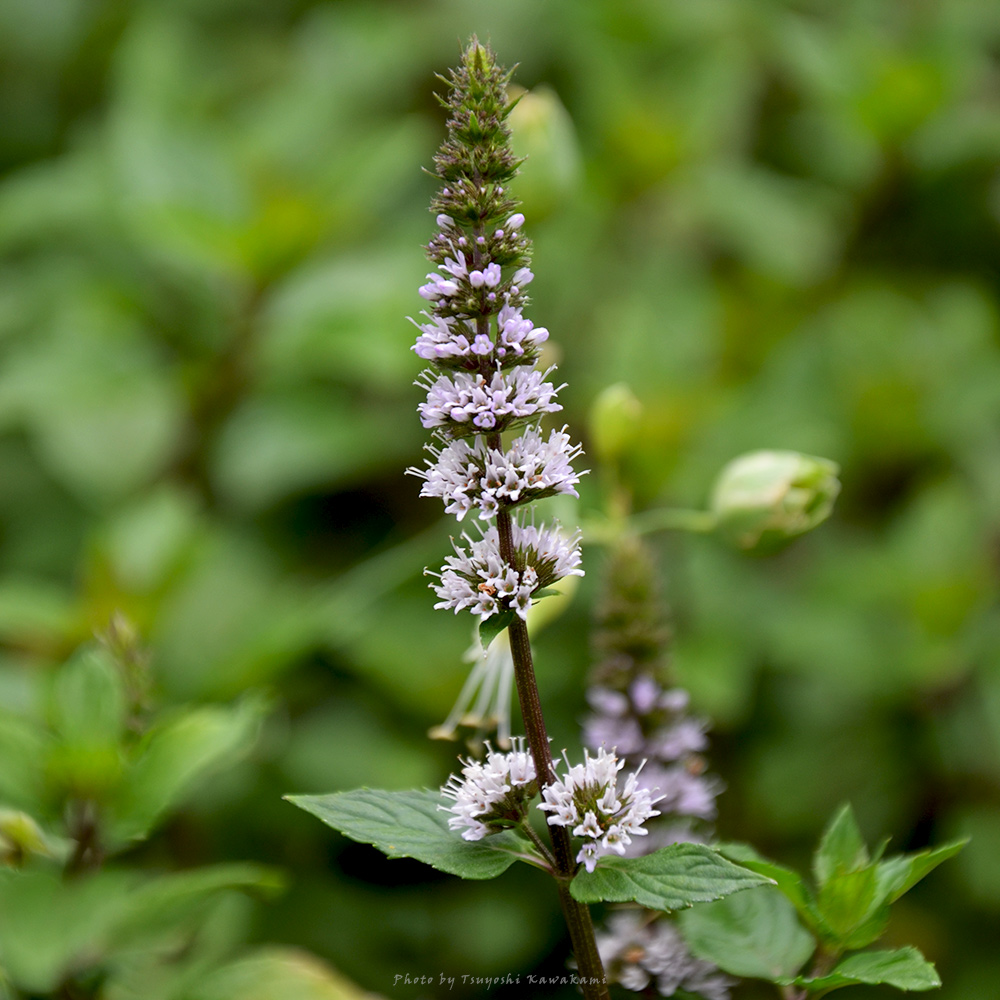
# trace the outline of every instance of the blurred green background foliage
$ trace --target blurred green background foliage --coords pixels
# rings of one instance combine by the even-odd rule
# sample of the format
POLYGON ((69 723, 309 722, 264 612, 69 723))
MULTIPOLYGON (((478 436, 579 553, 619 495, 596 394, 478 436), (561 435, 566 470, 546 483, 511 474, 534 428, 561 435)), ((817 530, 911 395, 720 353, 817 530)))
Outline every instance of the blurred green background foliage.
MULTIPOLYGON (((460 883, 343 840, 280 800, 283 793, 440 784, 454 765, 455 746, 427 741, 461 687, 469 623, 434 611, 420 571, 442 559, 451 527, 402 470, 422 459, 412 342, 433 181, 423 173, 444 133, 433 88, 472 31, 489 40, 528 94, 513 114, 516 149, 528 157, 517 186, 536 248, 533 319, 551 330, 568 422, 583 437, 591 401, 609 382, 628 381, 645 410, 624 464, 639 506, 705 504, 715 472, 738 452, 765 447, 797 449, 839 462, 844 488, 832 521, 775 558, 751 560, 708 538, 670 536, 661 543, 664 589, 674 614, 676 676, 715 723, 712 767, 726 780, 718 832, 799 865, 834 807, 850 798, 869 840, 891 833, 897 850, 971 833, 972 845, 900 904, 887 944, 914 942, 940 966, 944 1000, 995 995, 1000 894, 1000 19, 991 0, 797 0, 358 0, 0 0, 0 759, 13 768, 27 727, 57 740, 60 665, 120 610, 148 647, 155 712, 245 728, 250 695, 261 729, 249 752, 212 743, 153 836, 119 858, 134 878, 240 861, 284 870, 285 894, 256 904, 225 894, 212 921, 187 927, 213 975, 165 977, 164 999, 284 996, 346 997, 307 950, 371 991, 415 998, 435 991, 392 984, 394 975, 561 971, 562 939, 551 887, 529 870, 486 884, 460 883)), ((600 578, 601 550, 591 546, 573 606, 538 638, 539 679, 557 747, 576 745, 590 655, 585 636, 600 578)), ((0 960, 23 995, 48 995, 48 979, 1 917, 0 960)), ((36 802, 0 782, 0 804, 31 811, 58 836, 58 768, 36 802)), ((601 481, 592 475, 571 521, 602 505, 601 481)), ((115 966, 118 999, 146 966, 115 966)), ((0 880, 0 909, 30 891, 0 880)))

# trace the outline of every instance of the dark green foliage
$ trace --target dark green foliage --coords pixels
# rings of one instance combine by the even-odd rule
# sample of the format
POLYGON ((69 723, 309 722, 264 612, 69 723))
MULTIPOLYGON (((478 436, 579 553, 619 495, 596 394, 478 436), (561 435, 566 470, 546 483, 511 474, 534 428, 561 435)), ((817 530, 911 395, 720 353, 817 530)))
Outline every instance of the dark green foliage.
POLYGON ((904 990, 925 990, 941 986, 936 970, 913 946, 887 951, 862 951, 884 935, 889 921, 891 905, 942 862, 958 854, 967 843, 961 840, 936 849, 883 858, 886 842, 870 854, 849 804, 836 811, 813 854, 814 887, 790 869, 768 861, 743 844, 720 845, 719 852, 774 882, 777 889, 753 892, 681 915, 681 928, 694 953, 735 974, 803 988, 807 994, 824 995, 833 989, 860 984, 888 984, 904 990))

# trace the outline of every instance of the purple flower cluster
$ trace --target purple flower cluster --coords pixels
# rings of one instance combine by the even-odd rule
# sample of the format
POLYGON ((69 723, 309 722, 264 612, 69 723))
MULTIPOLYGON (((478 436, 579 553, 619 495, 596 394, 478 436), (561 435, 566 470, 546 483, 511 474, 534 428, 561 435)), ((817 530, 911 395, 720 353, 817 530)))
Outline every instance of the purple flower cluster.
POLYGON ((567 574, 579 575, 579 535, 562 536, 555 527, 512 522, 514 562, 501 556, 499 532, 489 521, 527 503, 556 494, 575 495, 579 476, 571 465, 581 452, 564 430, 543 433, 539 421, 562 408, 555 398, 562 387, 549 378, 552 371, 534 367, 549 332, 525 317, 525 287, 531 283, 530 243, 521 230, 525 220, 504 188, 517 169, 517 161, 510 152, 505 77, 484 48, 473 46, 451 81, 449 135, 435 161, 442 186, 432 203, 438 230, 425 249, 436 266, 418 292, 428 305, 415 324, 419 332, 413 351, 430 365, 418 379, 427 396, 417 409, 422 423, 437 438, 425 467, 407 470, 424 480, 420 495, 441 498, 446 511, 461 520, 473 510, 482 524, 479 538, 464 536, 431 585, 438 597, 437 607, 468 611, 482 619, 509 611, 525 618, 537 592, 567 574))
POLYGON ((434 461, 428 461, 426 470, 414 470, 425 482, 420 496, 438 497, 445 502, 445 509, 460 521, 472 510, 478 509, 480 519, 486 520, 494 515, 502 504, 511 507, 560 493, 578 496, 574 488, 580 478, 571 465, 582 449, 572 444, 564 429, 551 431, 547 441, 537 429, 531 428, 512 442, 507 451, 491 448, 479 437, 471 445, 467 439, 459 439, 440 449, 430 448, 434 461))
POLYGON ((440 600, 434 608, 458 611, 467 608, 484 620, 503 610, 512 610, 523 619, 527 618, 533 594, 567 575, 581 576, 578 532, 571 536, 564 536, 555 529, 514 523, 512 527, 518 567, 509 565, 500 557, 497 527, 490 527, 476 540, 463 533, 468 549, 455 545, 455 555, 447 557, 442 572, 425 571, 439 580, 433 586, 440 600))
POLYGON ((646 911, 631 909, 613 914, 608 921, 607 929, 597 935, 597 945, 602 961, 610 976, 628 990, 642 992, 653 986, 661 996, 673 997, 678 990, 710 1000, 729 1000, 731 989, 737 982, 718 970, 715 966, 692 955, 676 927, 668 921, 646 911))
POLYGON ((583 846, 575 859, 593 873, 599 858, 612 853, 623 855, 636 836, 645 837, 648 831, 643 826, 646 820, 659 815, 659 811, 653 808, 659 799, 649 788, 640 786, 637 772, 628 774, 619 788, 618 773, 624 766, 624 761, 601 748, 593 758, 586 750, 584 764, 572 766, 564 759, 567 770, 561 778, 542 790, 543 801, 538 808, 549 813, 547 820, 550 825, 569 827, 575 837, 583 838, 583 846))
POLYGON ((599 686, 592 687, 587 694, 592 711, 584 723, 584 742, 587 746, 612 748, 627 762, 626 767, 637 769, 645 762, 639 775, 640 786, 658 791, 661 812, 672 820, 669 826, 661 824, 647 843, 638 846, 634 853, 644 853, 678 840, 692 840, 692 821, 712 821, 716 815, 716 799, 722 784, 715 778, 705 774, 701 752, 707 748, 706 721, 687 716, 688 694, 681 689, 665 689, 648 673, 634 678, 625 691, 599 686))

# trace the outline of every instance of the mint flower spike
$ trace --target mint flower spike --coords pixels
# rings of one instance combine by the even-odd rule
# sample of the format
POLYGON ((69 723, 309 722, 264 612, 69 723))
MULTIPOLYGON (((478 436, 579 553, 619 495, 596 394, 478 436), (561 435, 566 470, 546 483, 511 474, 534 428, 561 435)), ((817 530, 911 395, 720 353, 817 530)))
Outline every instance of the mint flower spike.
MULTIPOLYGON (((434 172, 443 184, 431 204, 438 230, 425 249, 434 266, 418 293, 426 304, 413 351, 429 365, 418 382, 428 395, 419 408, 420 421, 437 439, 426 468, 408 470, 424 480, 422 495, 438 497, 459 520, 476 511, 480 537, 463 536, 439 572, 427 571, 438 599, 435 608, 469 612, 482 623, 497 615, 496 625, 507 630, 512 665, 530 756, 519 742, 517 752, 530 761, 536 787, 556 780, 536 682, 526 621, 529 610, 551 582, 580 574, 579 531, 568 536, 530 519, 514 520, 514 508, 548 495, 574 492, 578 477, 571 464, 581 451, 563 430, 543 436, 541 418, 562 408, 555 399, 561 389, 534 365, 549 334, 523 315, 528 302, 530 243, 523 232, 525 220, 506 190, 520 162, 511 152, 506 88, 510 74, 499 68, 492 53, 473 37, 458 69, 450 72, 442 103, 448 110, 447 137, 434 161, 434 172)), ((477 839, 523 817, 524 801, 505 798, 529 787, 507 779, 511 768, 493 750, 485 765, 468 762, 462 779, 454 778, 443 791, 453 802, 449 824, 467 839, 477 839)), ((573 898, 568 887, 576 867, 567 829, 549 827, 552 852, 548 856, 587 1000, 607 1000, 608 994, 588 908, 573 898)), ((459 700, 464 707, 476 687, 470 681, 459 700)), ((484 670, 479 693, 491 690, 484 670)), ((505 671, 497 670, 497 682, 510 684, 505 671)), ((454 726, 454 712, 443 729, 454 726)), ((530 823, 523 831, 534 840, 530 823)))
POLYGON ((430 364, 416 383, 426 391, 426 400, 417 407, 421 422, 437 438, 424 467, 406 470, 424 480, 420 495, 439 498, 459 522, 473 511, 483 527, 478 538, 465 534, 439 572, 430 572, 440 609, 467 610, 482 620, 507 611, 525 619, 537 592, 568 575, 580 575, 579 533, 564 537, 555 526, 511 524, 510 533, 515 560, 502 556, 500 531, 488 522, 532 501, 558 494, 577 495, 578 474, 572 465, 582 452, 564 429, 543 434, 540 419, 562 409, 556 398, 562 387, 547 379, 552 371, 533 367, 549 332, 525 317, 526 288, 535 278, 528 266, 531 244, 522 231, 525 219, 505 190, 519 163, 509 148, 507 73, 497 67, 491 52, 474 40, 464 53, 462 65, 447 78, 448 137, 433 162, 443 186, 431 203, 438 229, 425 251, 436 266, 418 292, 427 304, 413 351, 430 364), (505 448, 500 434, 518 432, 505 448))

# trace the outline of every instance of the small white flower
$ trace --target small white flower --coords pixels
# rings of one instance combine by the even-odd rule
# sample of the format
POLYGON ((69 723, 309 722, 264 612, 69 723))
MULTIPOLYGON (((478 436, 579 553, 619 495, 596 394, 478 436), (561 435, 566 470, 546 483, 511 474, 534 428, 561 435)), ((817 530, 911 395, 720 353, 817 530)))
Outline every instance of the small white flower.
POLYGON ((503 610, 514 610, 525 621, 535 592, 567 576, 583 576, 580 568, 579 531, 567 537, 554 528, 512 524, 517 562, 522 569, 505 564, 499 553, 499 540, 496 527, 488 528, 478 540, 463 533, 468 548, 453 543, 455 555, 447 557, 441 572, 425 571, 427 575, 438 577, 431 585, 440 599, 435 608, 459 611, 467 608, 484 620, 503 610))
POLYGON ((453 814, 447 823, 452 830, 462 830, 463 840, 478 840, 507 826, 521 821, 526 817, 527 802, 537 793, 536 774, 531 754, 525 748, 524 737, 513 739, 513 749, 507 754, 498 753, 487 743, 488 754, 485 763, 469 758, 463 762, 461 779, 453 774, 441 790, 442 795, 453 800, 455 805, 438 805, 439 809, 453 814))
POLYGON ((432 380, 432 372, 425 373, 426 382, 421 383, 427 390, 427 400, 418 407, 423 427, 428 428, 446 427, 454 436, 485 431, 500 431, 515 421, 561 410, 561 406, 554 402, 558 389, 552 383, 542 381, 547 374, 521 366, 508 373, 496 371, 488 381, 483 375, 458 372, 452 377, 441 375, 432 380))
POLYGON ((459 439, 440 450, 429 448, 436 461, 428 461, 424 470, 412 468, 406 471, 425 480, 420 496, 437 497, 445 501, 445 512, 454 514, 460 521, 471 509, 478 509, 480 518, 486 521, 502 505, 508 508, 555 494, 578 496, 575 487, 583 473, 577 474, 571 464, 581 453, 580 445, 572 445, 564 427, 561 431, 551 431, 547 440, 535 429, 530 429, 514 441, 506 452, 488 448, 480 435, 471 443, 466 439, 459 439))
POLYGON ((593 758, 586 749, 584 765, 570 766, 564 754, 567 770, 561 779, 543 789, 543 801, 538 808, 549 813, 548 824, 572 827, 573 834, 585 839, 576 860, 592 872, 600 858, 610 853, 623 854, 633 835, 646 835, 642 825, 646 820, 661 813, 652 807, 659 801, 648 788, 639 788, 634 775, 630 775, 623 789, 617 788, 617 776, 624 763, 601 747, 593 758))

